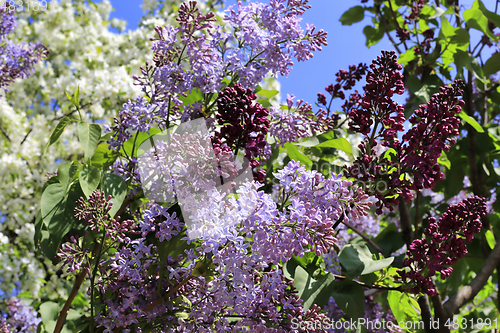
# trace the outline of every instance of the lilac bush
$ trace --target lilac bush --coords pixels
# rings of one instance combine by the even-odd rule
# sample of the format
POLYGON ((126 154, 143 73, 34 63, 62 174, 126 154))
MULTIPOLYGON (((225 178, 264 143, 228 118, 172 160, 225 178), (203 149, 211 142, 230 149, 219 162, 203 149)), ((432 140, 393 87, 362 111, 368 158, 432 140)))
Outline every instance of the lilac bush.
MULTIPOLYGON (((126 102, 102 137, 100 126, 71 118, 62 119, 63 126, 76 120, 84 154, 49 177, 43 193, 36 237, 41 250, 75 277, 73 288, 63 305, 53 331, 61 332, 78 291, 86 279, 88 285, 79 325, 92 332, 148 331, 163 332, 300 332, 294 325, 296 320, 311 323, 313 331, 324 332, 323 323, 329 316, 341 321, 364 317, 372 321, 393 323, 403 312, 387 293, 398 292, 413 301, 408 292, 435 295, 433 275, 450 276, 454 264, 467 253, 466 245, 481 228, 480 219, 486 215, 485 199, 476 195, 450 207, 440 218, 428 217, 424 237, 414 239, 406 203, 420 197, 420 190, 431 189, 445 176, 437 160, 451 148, 460 132, 457 116, 464 105, 462 81, 443 87, 409 117, 410 129, 404 134, 404 107, 392 98, 405 92, 402 70, 394 52, 385 51, 368 66, 361 64, 337 72, 336 83, 326 87, 330 102, 323 93, 318 94, 318 106, 327 108, 314 112, 312 105, 288 95, 284 106, 272 106, 268 96, 274 93, 259 86, 266 76, 288 75, 295 60, 306 61, 326 43, 326 33, 311 26, 301 27, 301 17, 309 7, 307 0, 274 0, 269 3, 238 4, 229 8, 220 26, 214 12, 203 13, 192 0, 179 6, 176 26, 156 27, 152 42, 153 58, 134 79, 144 95, 126 102), (342 150, 349 161, 339 173, 310 166, 315 162, 331 162, 342 150), (363 137, 355 156, 343 131, 363 137), (363 93, 345 94, 366 74, 363 93), (343 98, 342 115, 330 110, 334 98, 343 98), (393 312, 375 302, 387 296, 393 312), (395 223, 391 212, 399 204, 401 218, 395 223), (366 188, 361 182, 376 182, 375 188, 366 188), (396 244, 386 245, 395 234, 396 244), (373 291, 383 296, 372 297, 373 291)), ((80 115, 78 90, 70 99, 80 115)), ((412 212, 417 221, 419 210, 418 201, 412 212)))

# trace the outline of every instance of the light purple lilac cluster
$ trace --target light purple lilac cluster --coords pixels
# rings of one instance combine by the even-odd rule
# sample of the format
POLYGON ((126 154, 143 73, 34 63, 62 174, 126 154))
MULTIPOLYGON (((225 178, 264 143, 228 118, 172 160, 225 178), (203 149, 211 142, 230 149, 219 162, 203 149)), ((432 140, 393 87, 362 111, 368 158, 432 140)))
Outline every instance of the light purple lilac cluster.
POLYGON ((34 70, 34 65, 48 56, 48 50, 42 43, 30 44, 26 45, 25 43, 18 45, 11 42, 6 36, 16 28, 16 17, 14 11, 7 10, 5 6, 0 6, 0 87, 7 91, 7 87, 17 78, 25 78, 32 74, 34 70))
POLYGON ((273 119, 269 133, 281 147, 288 142, 297 142, 299 138, 309 137, 318 133, 325 132, 334 127, 333 126, 325 111, 321 110, 316 113, 312 113, 312 106, 302 100, 293 101, 295 97, 294 95, 287 95, 287 109, 272 107, 270 115, 273 119))
POLYGON ((16 298, 11 298, 7 303, 8 312, 6 318, 1 317, 1 312, 0 315, 0 332, 3 333, 19 332, 20 333, 33 333, 37 332, 37 327, 42 321, 42 319, 38 317, 38 313, 34 310, 32 306, 28 306, 16 298))
POLYGON ((97 315, 97 322, 109 332, 118 327, 133 327, 147 321, 166 329, 169 324, 176 332, 209 331, 215 326, 220 332, 249 328, 253 332, 290 332, 290 319, 294 317, 310 320, 319 320, 325 316, 319 313, 319 307, 305 312, 291 282, 286 281, 280 267, 294 255, 300 256, 313 250, 317 255, 326 253, 334 241, 334 223, 341 218, 347 220, 364 215, 369 206, 367 196, 357 190, 348 190, 353 184, 335 175, 326 179, 319 173, 308 171, 298 163, 293 161, 276 175, 282 189, 282 201, 278 205, 269 194, 258 190, 263 184, 253 181, 244 184, 237 189, 237 196, 225 196, 214 191, 207 194, 210 199, 195 209, 206 214, 192 214, 193 221, 198 217, 212 218, 224 232, 201 235, 192 241, 185 237, 184 224, 172 209, 153 204, 143 212, 144 220, 134 228, 141 237, 118 249, 111 258, 99 266, 112 268, 102 272, 101 292, 113 295, 105 299, 106 310, 97 315), (169 294, 178 301, 161 303, 157 299, 169 294), (164 239, 174 243, 168 252, 162 253, 164 239), (188 309, 184 316, 174 315, 183 309, 188 309), (161 242, 151 242, 150 233, 161 242), (238 322, 230 324, 229 318, 239 318, 238 322), (161 269, 169 272, 159 279, 161 269), (184 249, 177 252, 174 248, 184 249))
POLYGON ((213 13, 201 14, 193 0, 183 4, 179 7, 178 27, 167 26, 156 28, 158 37, 153 39, 154 65, 147 64, 142 70, 142 76, 135 77, 137 85, 141 86, 149 102, 141 98, 125 104, 113 126, 108 128, 113 134, 109 142, 112 148, 117 149, 131 137, 130 131, 146 132, 155 124, 162 129, 169 127, 172 121, 181 120, 185 121, 187 114, 193 111, 190 118, 211 115, 216 104, 211 100, 214 94, 222 90, 227 84, 223 79, 229 79, 229 87, 238 82, 246 89, 254 90, 267 74, 276 75, 289 75, 294 57, 299 61, 304 61, 312 57, 314 51, 321 50, 322 45, 326 45, 326 33, 321 30, 316 32, 314 26, 307 24, 305 32, 300 25, 302 15, 309 6, 306 0, 274 0, 270 4, 252 3, 244 6, 240 3, 229 8, 224 19, 226 27, 216 26, 213 13), (204 94, 203 105, 198 100, 193 104, 182 103, 182 98, 194 90, 204 94))
POLYGON ((229 64, 229 70, 235 72, 241 79, 243 86, 252 88, 262 81, 269 71, 272 75, 280 74, 284 76, 288 75, 293 64, 293 56, 299 61, 304 61, 313 57, 313 52, 321 49, 323 45, 327 45, 326 40, 326 33, 322 30, 315 32, 315 26, 307 24, 305 33, 300 25, 301 17, 309 7, 308 0, 275 0, 267 4, 256 2, 243 6, 240 0, 237 6, 231 6, 225 18, 228 23, 235 31, 236 40, 244 45, 244 49, 230 48, 226 58, 229 64))

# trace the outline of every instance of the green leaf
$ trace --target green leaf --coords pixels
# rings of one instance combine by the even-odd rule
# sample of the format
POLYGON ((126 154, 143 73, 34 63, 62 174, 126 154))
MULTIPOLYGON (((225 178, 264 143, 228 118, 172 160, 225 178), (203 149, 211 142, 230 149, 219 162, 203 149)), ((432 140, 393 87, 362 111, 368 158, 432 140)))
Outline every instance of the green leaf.
POLYGON ((81 196, 79 191, 73 187, 71 189, 67 195, 65 195, 64 190, 61 184, 51 184, 44 191, 41 198, 41 212, 43 221, 47 228, 52 242, 58 247, 62 239, 77 223, 73 216, 77 201, 81 196))
POLYGON ((306 166, 309 170, 312 166, 312 161, 305 155, 301 152, 299 150, 296 146, 291 143, 286 143, 285 142, 284 147, 290 159, 293 160, 300 162, 306 166))
POLYGON ((79 86, 77 86, 77 88, 74 94, 74 102, 77 104, 75 105, 78 109, 80 104, 80 99, 79 86))
POLYGON ((58 170, 57 172, 57 176, 64 190, 64 194, 66 194, 78 170, 79 165, 78 161, 74 161, 62 165, 58 170))
POLYGON ((439 7, 438 7, 436 8, 435 9, 435 13, 428 18, 428 20, 432 20, 440 17, 447 12, 443 9, 439 7))
POLYGON ((444 166, 448 169, 452 168, 451 167, 451 162, 448 158, 445 152, 446 151, 442 151, 442 152, 437 161, 437 163, 444 166))
POLYGON ((49 141, 45 147, 42 156, 45 155, 47 149, 59 139, 65 128, 70 122, 75 121, 76 121, 76 119, 68 117, 69 116, 64 116, 57 125, 50 137, 49 141))
POLYGON ((354 277, 356 276, 368 274, 378 271, 390 265, 393 261, 394 257, 387 258, 378 260, 374 260, 372 254, 366 245, 349 244, 344 246, 338 256, 340 262, 347 271, 349 275, 354 277))
POLYGON ((408 296, 408 294, 393 290, 389 290, 387 298, 391 309, 393 313, 396 318, 397 322, 411 322, 416 323, 419 319, 420 308, 416 300, 408 296))
POLYGON ((477 132, 482 133, 484 132, 484 130, 481 126, 475 119, 470 117, 462 110, 458 115, 461 118, 475 129, 477 132))
POLYGON ((376 44, 383 38, 384 34, 384 30, 379 27, 376 30, 374 27, 370 26, 366 26, 363 30, 363 34, 365 35, 366 39, 366 43, 365 45, 369 48, 374 45, 376 44))
POLYGON ((364 7, 360 6, 354 6, 342 14, 342 15, 339 21, 340 21, 342 25, 351 25, 358 22, 362 21, 364 18, 364 11, 365 11, 364 7))
POLYGON ((344 138, 337 138, 339 139, 334 139, 323 142, 317 145, 316 147, 328 147, 337 149, 341 150, 350 155, 352 155, 352 148, 349 142, 344 138))
POLYGON ((495 247, 496 243, 494 235, 490 230, 487 230, 485 234, 486 239, 489 246, 492 250, 495 247))
POLYGON ((497 26, 500 26, 500 15, 497 14, 486 9, 484 5, 481 0, 476 0, 473 4, 472 8, 475 9, 479 9, 487 19, 493 23, 497 26))
POLYGON ((40 305, 39 312, 41 316, 46 329, 50 332, 52 332, 54 328, 50 329, 47 325, 49 322, 54 321, 54 325, 55 327, 55 322, 58 318, 61 307, 60 305, 54 302, 48 301, 50 302, 45 302, 40 305))
POLYGON ((300 142, 292 143, 295 145, 299 145, 303 147, 312 147, 318 145, 320 142, 318 138, 317 137, 313 137, 308 140, 300 142))
POLYGON ((35 231, 34 240, 35 247, 36 249, 39 244, 41 239, 41 233, 43 225, 43 221, 41 213, 41 211, 38 211, 35 221, 35 231))
POLYGON ((430 74, 425 80, 422 84, 419 79, 415 76, 409 77, 408 82, 408 89, 414 93, 421 105, 422 104, 427 103, 430 99, 432 95, 439 92, 439 87, 443 85, 442 81, 436 74, 430 74))
POLYGON ((189 313, 185 312, 176 312, 175 315, 177 318, 184 319, 188 319, 189 317, 189 313))
POLYGON ((128 188, 126 183, 120 175, 106 173, 103 178, 102 190, 103 190, 106 196, 111 195, 113 204, 111 209, 108 214, 113 218, 120 208, 124 200, 126 195, 128 192, 128 188))
POLYGON ((85 122, 80 122, 78 125, 78 133, 79 139, 81 143, 85 153, 85 160, 92 157, 101 137, 101 127, 97 124, 89 124, 85 122))
POLYGON ((471 9, 464 11, 463 16, 465 20, 468 27, 481 31, 485 34, 491 39, 496 41, 498 38, 488 27, 488 20, 486 16, 478 9, 471 8, 471 9))
POLYGON ((194 88, 189 95, 185 96, 179 96, 179 99, 182 101, 184 105, 192 104, 203 99, 203 95, 199 90, 198 88, 194 88))
POLYGON ((495 53, 487 60, 483 67, 483 71, 485 76, 490 76, 499 72, 500 70, 500 53, 495 53))
POLYGON ((119 153, 114 150, 110 150, 108 144, 106 143, 102 143, 97 146, 97 147, 92 158, 91 159, 91 163, 92 165, 100 168, 101 167, 105 165, 109 165, 113 164, 116 159, 119 155, 119 153))
POLYGON ((151 137, 162 132, 160 129, 154 128, 150 128, 149 133, 147 132, 138 132, 131 137, 131 138, 124 142, 124 143, 121 150, 120 151, 124 153, 128 156, 136 156, 138 150, 142 143, 149 139, 151 137), (135 146, 134 144, 135 141, 135 146))
POLYGON ((364 298, 364 291, 362 286, 350 280, 343 280, 345 281, 338 282, 333 286, 337 287, 331 295, 335 300, 336 304, 345 312, 347 316, 356 320, 359 318, 363 318, 365 309, 364 298))
POLYGON ((483 70, 477 60, 477 59, 467 52, 461 50, 457 50, 454 56, 454 58, 458 73, 462 74, 464 65, 467 70, 468 70, 474 73, 476 77, 482 79, 484 75, 483 70))
POLYGON ((258 91, 257 94, 260 95, 267 97, 269 99, 270 99, 280 93, 279 92, 278 90, 270 90, 262 89, 258 91))
POLYGON ((293 279, 293 286, 297 289, 299 297, 304 301, 303 306, 305 311, 311 308, 313 304, 317 304, 318 306, 322 306, 327 303, 329 298, 336 289, 335 284, 337 283, 333 274, 327 274, 316 280, 310 276, 304 268, 299 265, 294 265, 287 263, 285 266, 288 273, 293 279))
POLYGON ((398 63, 405 65, 416 58, 414 47, 412 47, 405 52, 399 55, 398 59, 398 63))
POLYGON ((73 92, 73 96, 69 95, 69 94, 65 89, 65 93, 69 101, 78 109, 80 108, 80 100, 79 87, 78 85, 74 93, 73 92))
POLYGON ((92 166, 86 164, 81 167, 79 178, 80 186, 87 199, 95 189, 96 190, 100 182, 101 174, 100 170, 93 166, 92 166))

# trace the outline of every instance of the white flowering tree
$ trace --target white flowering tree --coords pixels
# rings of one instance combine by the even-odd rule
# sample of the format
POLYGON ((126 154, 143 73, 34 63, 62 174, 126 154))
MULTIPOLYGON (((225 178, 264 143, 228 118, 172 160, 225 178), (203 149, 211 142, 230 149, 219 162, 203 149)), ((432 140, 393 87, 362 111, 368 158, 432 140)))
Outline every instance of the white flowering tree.
POLYGON ((35 11, 26 9, 17 13, 17 27, 8 37, 14 42, 41 42, 51 51, 46 60, 35 65, 35 73, 29 77, 12 83, 6 96, 0 99, 0 177, 1 181, 0 196, 0 275, 3 297, 8 297, 13 290, 28 295, 37 296, 42 286, 46 286, 46 294, 65 296, 66 290, 58 287, 63 281, 53 271, 51 262, 42 258, 33 243, 35 229, 34 222, 39 206, 39 196, 48 170, 54 172, 70 158, 82 152, 78 142, 76 124, 68 125, 57 143, 53 145, 42 155, 48 141, 48 135, 65 115, 72 115, 77 111, 64 92, 72 93, 78 88, 83 119, 90 122, 99 121, 108 123, 127 100, 139 94, 140 89, 133 84, 133 75, 140 75, 140 68, 152 55, 149 39, 155 36, 154 28, 172 21, 179 1, 145 1, 142 7, 145 13, 138 27, 124 33, 125 21, 109 18, 112 7, 109 1, 85 4, 82 0, 53 0, 46 10, 35 11))

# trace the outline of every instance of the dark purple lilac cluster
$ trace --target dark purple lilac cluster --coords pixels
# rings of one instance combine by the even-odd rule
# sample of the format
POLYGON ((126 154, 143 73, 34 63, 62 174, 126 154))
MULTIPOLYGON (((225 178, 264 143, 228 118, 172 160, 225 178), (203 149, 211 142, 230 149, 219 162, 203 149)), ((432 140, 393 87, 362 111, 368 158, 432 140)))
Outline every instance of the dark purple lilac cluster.
MULTIPOLYGON (((268 117, 269 111, 258 103, 253 103, 257 96, 249 89, 243 88, 239 83, 232 87, 226 87, 219 95, 217 102, 217 111, 216 118, 219 125, 221 126, 220 131, 215 131, 215 136, 220 139, 224 139, 226 144, 237 154, 239 147, 244 148, 246 157, 252 169, 256 168, 260 164, 257 160, 258 157, 264 154, 264 150, 267 144, 266 137, 270 124, 268 117)), ((265 178, 265 170, 259 170, 254 172, 254 179, 262 182, 265 178)))
POLYGON ((419 55, 422 51, 424 54, 428 54, 431 48, 431 44, 432 40, 434 37, 434 30, 430 29, 427 29, 422 33, 424 37, 425 38, 421 41, 419 46, 415 47, 415 53, 419 55))
MULTIPOLYGON (((91 237, 94 242, 97 238, 97 234, 103 233, 103 237, 114 243, 118 242, 126 244, 130 242, 130 238, 125 234, 129 232, 132 225, 136 224, 134 220, 130 220, 120 221, 120 217, 111 218, 108 214, 112 207, 111 196, 106 197, 104 192, 96 189, 87 200, 82 197, 78 200, 74 212, 75 218, 81 221, 85 221, 91 232, 96 233, 91 237)), ((68 266, 67 272, 73 272, 84 268, 90 276, 90 272, 88 262, 91 258, 91 251, 86 241, 88 233, 86 230, 81 240, 77 237, 71 236, 69 242, 62 244, 62 248, 58 250, 57 257, 63 261, 63 267, 68 266)))
POLYGON ((411 170, 413 177, 413 185, 412 189, 417 190, 428 188, 432 189, 437 181, 441 180, 444 176, 437 162, 437 160, 443 151, 448 151, 456 141, 455 137, 459 134, 458 128, 460 124, 460 120, 456 116, 461 110, 464 105, 464 101, 457 98, 463 94, 464 83, 461 81, 455 81, 450 87, 440 87, 440 92, 433 95, 428 103, 424 105, 420 105, 418 110, 410 117, 409 122, 414 126, 404 134, 402 138, 405 145, 403 146, 400 161, 404 170, 411 170))
POLYGON ((370 66, 371 70, 367 75, 367 85, 363 88, 365 92, 362 98, 356 93, 352 94, 348 105, 349 129, 365 135, 364 141, 359 145, 360 155, 350 167, 345 166, 345 175, 365 183, 375 184, 368 192, 379 199, 377 214, 382 213, 381 208, 385 205, 391 208, 398 203, 401 198, 408 202, 413 198, 413 191, 425 188, 433 188, 436 182, 442 179, 443 175, 437 161, 442 152, 449 150, 450 145, 454 144, 460 122, 455 116, 461 111, 464 102, 458 98, 463 94, 463 83, 457 80, 449 87, 441 87, 440 92, 434 95, 427 104, 421 106, 409 120, 413 126, 402 138, 402 143, 397 137, 398 132, 402 132, 405 119, 402 105, 392 101, 393 94, 402 94, 404 90, 400 71, 402 67, 396 61, 395 52, 384 52, 370 66), (379 149, 385 150, 385 154, 377 155, 379 149), (377 189, 378 184, 383 184, 383 190, 377 189))
POLYGON ((395 139, 398 131, 403 131, 404 113, 404 107, 391 99, 394 94, 404 94, 403 75, 399 72, 403 67, 396 62, 397 57, 394 51, 382 51, 382 55, 373 60, 366 78, 366 84, 363 88, 364 92, 361 102, 361 108, 353 108, 349 113, 349 126, 350 130, 367 135, 370 131, 371 125, 375 122, 373 138, 374 134, 383 137, 385 141, 391 141, 395 139), (379 133, 375 134, 379 124, 382 124, 379 133))
POLYGON ((442 279, 447 278, 453 271, 452 265, 456 264, 460 258, 464 257, 468 253, 467 249, 466 242, 471 242, 475 233, 479 233, 481 229, 481 223, 480 219, 485 216, 487 212, 486 205, 486 199, 480 197, 475 196, 464 199, 461 203, 449 206, 441 218, 437 219, 431 216, 428 220, 428 227, 424 230, 424 234, 428 237, 414 240, 407 251, 408 257, 404 260, 403 265, 406 269, 398 271, 404 282, 416 283, 411 292, 417 293, 423 292, 431 296, 436 294, 436 288, 431 278, 439 272, 442 279))
MULTIPOLYGON (((332 99, 336 98, 345 99, 345 90, 349 90, 353 88, 357 81, 361 80, 364 75, 365 75, 368 68, 366 64, 362 63, 357 64, 359 65, 350 65, 348 71, 341 69, 336 74, 336 85, 331 84, 326 87, 325 91, 330 94, 331 98, 332 99)), ((318 103, 324 106, 327 106, 327 102, 326 97, 323 93, 318 93, 318 103)))
POLYGON ((41 43, 16 45, 7 39, 7 35, 15 29, 16 25, 16 17, 14 11, 7 10, 5 6, 0 6, 0 87, 7 91, 6 87, 12 83, 16 78, 25 78, 32 74, 34 70, 34 65, 38 62, 47 57, 48 53, 48 49, 41 43))
MULTIPOLYGON (((410 0, 405 4, 409 10, 409 14, 404 16, 404 24, 396 26, 396 35, 402 43, 406 43, 406 41, 410 40, 410 31, 413 29, 408 25, 415 24, 419 20, 419 16, 422 10, 425 6, 428 0, 410 0)), ((422 32, 424 39, 419 42, 418 37, 414 50, 415 54, 422 54, 420 53, 428 54, 431 46, 431 42, 434 36, 434 32, 432 29, 428 29, 422 32)))
POLYGON ((80 241, 79 237, 71 236, 69 242, 62 243, 62 248, 58 250, 57 257, 63 262, 62 267, 67 267, 67 272, 70 273, 78 271, 83 268, 87 273, 89 277, 91 276, 89 267, 87 265, 89 258, 91 250, 87 247, 83 247, 80 241))
POLYGON ((338 122, 340 118, 338 113, 332 112, 331 105, 335 98, 345 99, 345 101, 342 106, 345 113, 346 109, 351 109, 356 106, 360 98, 357 89, 347 100, 345 97, 345 91, 352 89, 358 80, 359 82, 365 74, 368 68, 366 64, 360 63, 357 65, 350 65, 348 71, 340 69, 336 74, 336 85, 331 84, 326 87, 325 90, 331 97, 328 103, 326 97, 323 93, 318 93, 317 105, 321 105, 326 107, 326 111, 320 108, 319 113, 321 116, 323 112, 329 116, 325 119, 320 119, 324 125, 326 130, 334 128, 338 126, 338 122))

